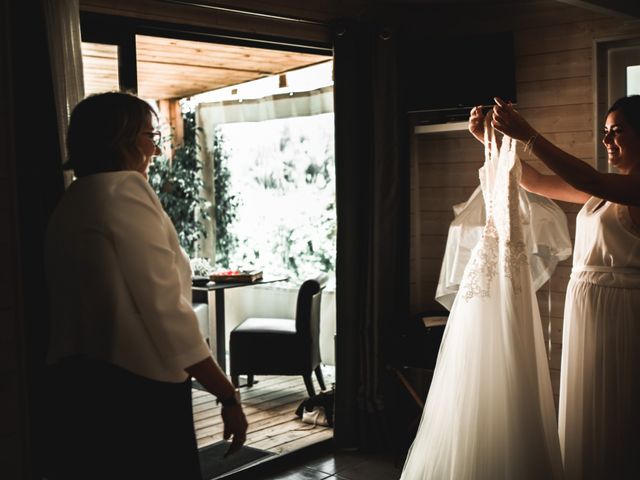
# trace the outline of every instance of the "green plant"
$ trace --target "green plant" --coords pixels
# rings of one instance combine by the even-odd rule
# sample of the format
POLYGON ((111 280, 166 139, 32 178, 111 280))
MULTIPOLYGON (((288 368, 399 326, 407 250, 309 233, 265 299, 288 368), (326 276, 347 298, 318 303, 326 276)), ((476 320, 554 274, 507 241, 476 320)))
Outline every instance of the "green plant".
POLYGON ((238 244, 238 238, 231 232, 230 227, 237 218, 237 211, 239 204, 238 198, 230 192, 231 185, 230 180, 231 174, 227 165, 228 161, 228 153, 225 147, 223 134, 218 127, 214 132, 213 151, 215 219, 216 247, 215 264, 221 267, 226 267, 230 266, 230 257, 235 250, 238 244))
POLYGON ((186 110, 183 114, 184 135, 183 143, 176 149, 171 161, 164 156, 156 158, 149 168, 149 182, 156 192, 163 207, 172 221, 177 231, 180 243, 190 257, 196 254, 196 244, 199 239, 207 236, 202 220, 209 218, 207 210, 209 203, 201 194, 204 183, 201 175, 202 165, 198 158, 200 148, 197 142, 196 134, 202 129, 196 128, 195 112, 186 110))
POLYGON ((252 266, 272 272, 287 273, 294 285, 320 271, 332 274, 335 270, 336 224, 333 139, 330 119, 296 119, 277 120, 277 124, 263 123, 260 128, 270 128, 269 135, 253 134, 254 125, 223 129, 231 146, 229 157, 235 187, 244 201, 238 211, 238 219, 231 228, 239 240, 231 255, 230 265, 252 266))

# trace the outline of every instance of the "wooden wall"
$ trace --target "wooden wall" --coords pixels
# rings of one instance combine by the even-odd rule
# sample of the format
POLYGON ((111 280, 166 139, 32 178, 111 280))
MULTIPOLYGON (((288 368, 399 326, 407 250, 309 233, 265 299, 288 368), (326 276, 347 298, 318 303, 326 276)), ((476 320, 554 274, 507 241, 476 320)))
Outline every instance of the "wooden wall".
MULTIPOLYGON (((594 118, 594 42, 599 39, 640 37, 640 21, 606 16, 552 1, 526 3, 500 12, 501 25, 491 19, 491 12, 478 12, 475 22, 459 25, 461 33, 468 33, 479 25, 486 29, 504 30, 507 26, 504 19, 509 19, 508 27, 514 32, 518 110, 548 139, 591 165, 595 165, 595 140, 599 140, 599 128, 603 125, 594 118)), ((479 184, 477 172, 483 161, 483 147, 465 131, 460 132, 419 134, 413 137, 411 229, 411 313, 440 307, 434 297, 445 247, 449 223, 453 218, 452 205, 465 201, 479 184)), ((548 350, 554 395, 558 402, 564 299, 571 266, 570 258, 560 263, 550 281, 538 291, 538 298, 548 350)), ((575 218, 580 206, 558 202, 567 215, 572 240, 575 232, 575 218)), ((521 157, 544 171, 543 164, 518 150, 521 157)))

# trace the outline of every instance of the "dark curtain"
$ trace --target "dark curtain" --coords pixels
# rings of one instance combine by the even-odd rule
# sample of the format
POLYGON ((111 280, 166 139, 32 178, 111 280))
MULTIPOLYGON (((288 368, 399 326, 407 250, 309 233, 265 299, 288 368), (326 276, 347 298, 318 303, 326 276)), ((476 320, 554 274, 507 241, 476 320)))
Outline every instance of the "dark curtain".
POLYGON ((337 233, 336 288, 337 327, 336 346, 336 414, 335 439, 337 445, 344 448, 378 449, 387 447, 394 434, 393 408, 396 402, 397 388, 387 369, 393 355, 393 338, 408 314, 408 248, 409 242, 408 141, 405 116, 400 113, 397 83, 396 41, 393 30, 375 21, 350 21, 336 24, 334 46, 334 97, 335 105, 337 233))
POLYGON ((29 457, 24 460, 33 478, 41 478, 40 465, 41 449, 47 448, 40 443, 42 383, 42 374, 48 339, 49 325, 49 304, 44 275, 44 239, 47 222, 54 207, 64 190, 53 88, 43 7, 39 0, 26 0, 11 3, 8 9, 11 64, 8 72, 13 92, 1 92, 11 95, 12 110, 6 112, 8 124, 12 126, 15 145, 15 156, 7 161, 11 163, 9 171, 16 175, 10 180, 14 183, 17 196, 17 225, 19 252, 16 290, 20 304, 18 310, 22 327, 20 333, 24 353, 22 373, 27 378, 21 378, 19 389, 29 408, 29 418, 21 419, 29 457))

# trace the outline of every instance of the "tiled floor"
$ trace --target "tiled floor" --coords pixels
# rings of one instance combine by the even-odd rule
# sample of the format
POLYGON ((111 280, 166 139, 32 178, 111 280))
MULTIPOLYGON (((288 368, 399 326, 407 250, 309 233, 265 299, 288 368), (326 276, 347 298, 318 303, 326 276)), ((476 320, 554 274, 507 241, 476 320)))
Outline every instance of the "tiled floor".
POLYGON ((280 468, 276 471, 262 473, 253 477, 257 480, 321 480, 325 479, 346 480, 397 480, 400 476, 403 462, 390 454, 378 453, 334 452, 332 453, 325 453, 307 458, 303 457, 280 468))

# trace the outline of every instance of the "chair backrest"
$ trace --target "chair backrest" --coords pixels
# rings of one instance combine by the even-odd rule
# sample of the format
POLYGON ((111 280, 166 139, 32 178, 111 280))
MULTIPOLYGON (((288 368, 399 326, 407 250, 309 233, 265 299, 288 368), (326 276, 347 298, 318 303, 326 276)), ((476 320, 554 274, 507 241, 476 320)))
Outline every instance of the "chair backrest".
POLYGON ((314 344, 319 340, 320 311, 322 290, 324 289, 328 280, 328 275, 325 273, 319 273, 316 277, 308 279, 302 283, 298 291, 296 311, 296 331, 299 336, 310 338, 314 344))

